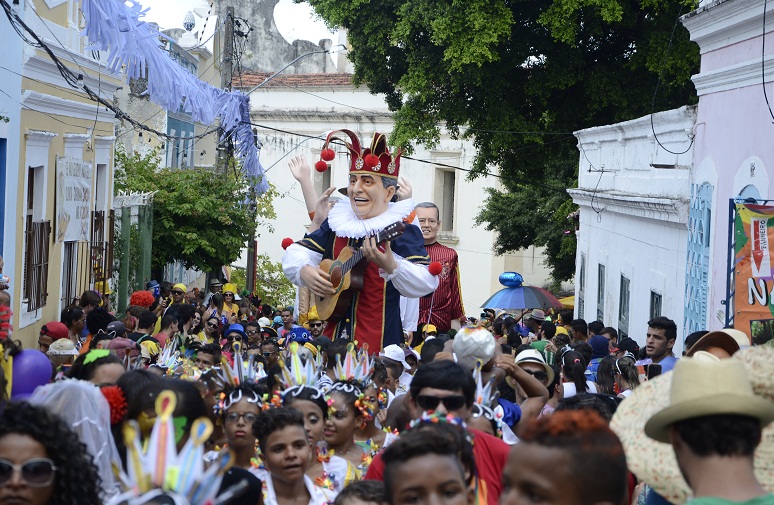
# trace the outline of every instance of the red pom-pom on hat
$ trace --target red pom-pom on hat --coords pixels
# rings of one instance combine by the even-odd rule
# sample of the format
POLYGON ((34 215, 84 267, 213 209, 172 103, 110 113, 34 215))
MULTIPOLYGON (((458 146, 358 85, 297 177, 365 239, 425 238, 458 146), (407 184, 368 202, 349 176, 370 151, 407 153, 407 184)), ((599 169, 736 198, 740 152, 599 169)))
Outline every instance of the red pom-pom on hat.
POLYGON ((442 272, 443 268, 441 263, 436 261, 430 263, 428 270, 431 274, 432 275, 436 276, 440 274, 442 272))
POLYGON ((320 160, 315 163, 315 167, 316 171, 320 172, 324 172, 328 169, 328 165, 326 161, 320 160))
POLYGON ((293 244, 295 242, 290 238, 284 238, 281 243, 283 250, 286 250, 289 246, 293 244))
POLYGON ((321 156, 322 160, 327 161, 332 161, 335 157, 335 151, 332 149, 328 148, 321 150, 321 156))
POLYGON ((364 163, 366 167, 371 168, 375 167, 380 164, 379 163, 379 157, 373 154, 367 154, 364 159, 364 163))

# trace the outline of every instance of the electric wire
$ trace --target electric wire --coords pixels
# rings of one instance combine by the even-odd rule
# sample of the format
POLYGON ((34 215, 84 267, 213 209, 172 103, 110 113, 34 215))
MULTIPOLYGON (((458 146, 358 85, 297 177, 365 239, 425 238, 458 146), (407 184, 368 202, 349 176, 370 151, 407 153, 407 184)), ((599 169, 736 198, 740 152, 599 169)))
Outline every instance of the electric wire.
MULTIPOLYGON (((168 139, 187 139, 204 137, 216 131, 216 128, 194 137, 182 137, 170 135, 153 129, 135 120, 111 102, 104 99, 83 83, 83 77, 86 73, 76 76, 71 69, 64 64, 53 52, 51 48, 16 14, 6 0, 0 0, 0 4, 11 24, 19 26, 35 40, 34 46, 45 51, 54 63, 67 84, 74 88, 83 90, 90 99, 103 105, 114 113, 117 119, 121 119, 130 123, 134 128, 149 132, 168 139)), ((82 69, 78 63, 74 62, 78 67, 82 69)))
MULTIPOLYGON (((253 122, 249 122, 252 126, 276 132, 305 138, 305 140, 287 152, 278 160, 266 169, 266 173, 283 159, 300 147, 304 143, 310 140, 317 140, 324 141, 324 136, 316 136, 294 132, 253 122)), ((406 159, 420 163, 432 165, 438 167, 447 168, 468 173, 476 171, 451 165, 432 160, 426 160, 405 155, 400 158, 406 159)), ((538 187, 553 191, 562 192, 566 192, 566 188, 533 182, 520 182, 516 185, 538 187)), ((502 178, 500 175, 489 172, 485 172, 481 175, 502 178)), ((552 141, 555 142, 562 141, 563 139, 552 141)), ((330 143, 335 143, 335 139, 330 143)), ((535 147, 533 146, 524 146, 527 147, 535 147)))
POLYGON ((690 142, 688 146, 685 150, 678 152, 667 149, 660 141, 655 131, 654 121, 653 118, 655 111, 656 99, 662 78, 664 70, 667 66, 669 54, 670 54, 674 35, 678 26, 684 5, 681 5, 670 35, 663 62, 659 70, 657 82, 655 87, 651 105, 650 123, 653 135, 659 147, 671 154, 680 155, 687 153, 692 147, 695 139, 695 135, 690 135, 690 142))

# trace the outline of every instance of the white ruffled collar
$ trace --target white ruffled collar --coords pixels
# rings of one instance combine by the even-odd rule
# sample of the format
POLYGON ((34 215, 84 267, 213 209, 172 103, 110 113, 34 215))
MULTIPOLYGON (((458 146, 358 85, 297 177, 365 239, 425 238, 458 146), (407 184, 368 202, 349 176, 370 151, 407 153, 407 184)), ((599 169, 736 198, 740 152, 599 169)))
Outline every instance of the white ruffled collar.
POLYGON ((330 228, 339 236, 359 239, 371 234, 407 217, 414 209, 413 199, 408 199, 389 203, 386 211, 378 216, 366 219, 361 219, 353 212, 349 199, 338 202, 329 212, 328 220, 330 228))

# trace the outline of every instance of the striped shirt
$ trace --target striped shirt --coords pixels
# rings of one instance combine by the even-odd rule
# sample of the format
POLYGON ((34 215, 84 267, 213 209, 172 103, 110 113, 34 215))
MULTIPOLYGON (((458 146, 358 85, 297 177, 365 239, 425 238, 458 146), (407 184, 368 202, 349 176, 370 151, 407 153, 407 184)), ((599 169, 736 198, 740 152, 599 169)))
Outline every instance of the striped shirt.
POLYGON ((436 242, 425 246, 431 262, 439 262, 442 266, 442 271, 438 276, 439 285, 435 292, 420 298, 419 324, 431 324, 437 327, 438 332, 442 333, 451 329, 451 320, 460 320, 465 317, 460 285, 459 274, 458 256, 455 250, 436 242))

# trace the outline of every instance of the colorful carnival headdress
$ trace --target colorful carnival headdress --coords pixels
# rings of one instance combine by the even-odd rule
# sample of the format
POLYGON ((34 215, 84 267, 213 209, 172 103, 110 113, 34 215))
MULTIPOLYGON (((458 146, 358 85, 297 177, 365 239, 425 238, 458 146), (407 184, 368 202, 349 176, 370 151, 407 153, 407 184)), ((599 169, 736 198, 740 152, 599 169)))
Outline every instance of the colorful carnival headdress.
POLYGON ((291 342, 289 346, 289 358, 288 362, 281 361, 282 373, 278 377, 285 389, 282 395, 283 399, 286 395, 296 396, 302 389, 311 389, 314 398, 318 398, 323 395, 323 391, 317 388, 316 384, 322 369, 322 353, 318 353, 314 358, 303 360, 299 352, 299 344, 296 342, 291 342))
POLYGON ((343 356, 337 356, 337 362, 333 370, 336 381, 331 387, 331 391, 338 389, 353 393, 355 388, 358 395, 362 394, 362 390, 368 385, 374 369, 373 359, 370 358, 367 351, 368 349, 367 343, 358 351, 353 343, 347 344, 347 353, 343 356))
POLYGON ((160 353, 157 360, 156 365, 157 366, 165 369, 167 374, 172 374, 180 364, 182 360, 179 349, 181 343, 179 337, 176 335, 168 341, 166 345, 160 353))
POLYGON ((215 376, 215 382, 224 389, 213 409, 216 415, 223 415, 230 406, 244 399, 249 403, 256 404, 259 408, 263 408, 264 402, 258 388, 258 382, 267 377, 262 363, 254 361, 254 356, 250 355, 244 361, 241 351, 241 342, 237 341, 233 343, 234 355, 233 366, 229 364, 225 357, 221 355, 221 366, 219 374, 215 376))
POLYGON ((212 422, 204 417, 194 420, 191 426, 190 437, 179 453, 176 448, 173 415, 177 399, 172 391, 162 391, 156 399, 155 408, 157 414, 148 442, 143 444, 140 426, 137 421, 131 420, 124 424, 123 435, 127 450, 127 473, 120 472, 125 491, 110 500, 109 505, 139 505, 152 502, 162 496, 170 497, 176 504, 205 505, 214 504, 223 477, 233 464, 234 456, 230 451, 222 453, 216 462, 206 469, 204 465, 204 444, 209 438, 213 430, 212 422))
POLYGON ((323 172, 328 168, 328 162, 334 159, 336 155, 335 151, 329 147, 332 140, 340 140, 348 150, 350 155, 350 174, 360 174, 377 175, 390 178, 397 179, 399 175, 400 159, 402 152, 399 148, 393 156, 388 150, 385 136, 380 133, 374 133, 370 147, 361 150, 360 142, 356 134, 349 130, 343 129, 330 132, 327 136, 324 147, 321 152, 321 160, 315 164, 316 171, 323 172), (338 137, 339 132, 345 134, 349 141, 338 137))

